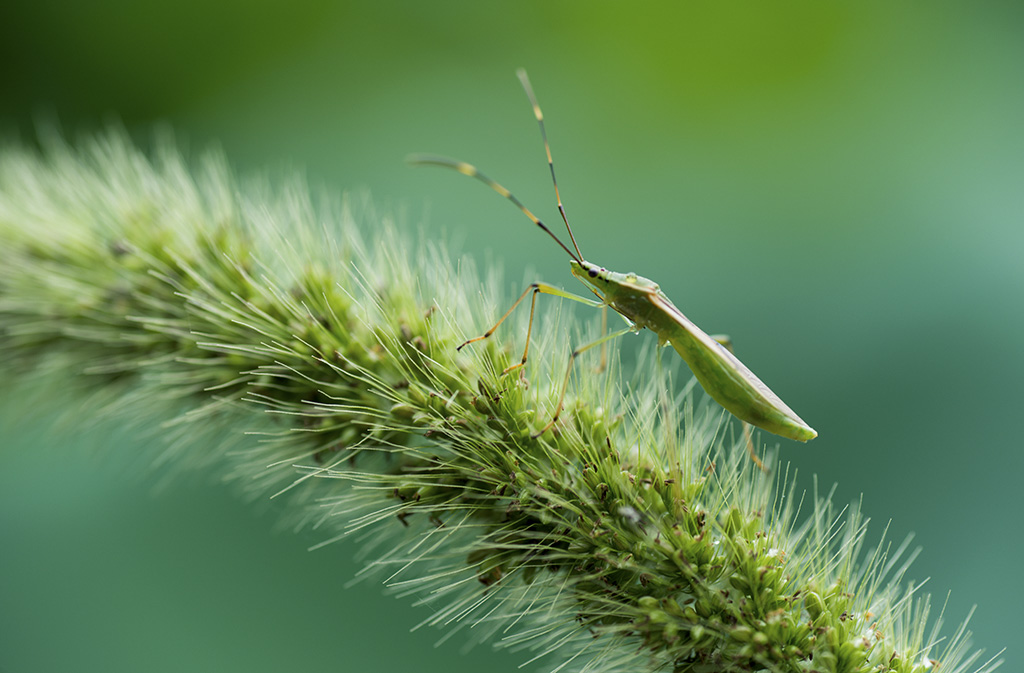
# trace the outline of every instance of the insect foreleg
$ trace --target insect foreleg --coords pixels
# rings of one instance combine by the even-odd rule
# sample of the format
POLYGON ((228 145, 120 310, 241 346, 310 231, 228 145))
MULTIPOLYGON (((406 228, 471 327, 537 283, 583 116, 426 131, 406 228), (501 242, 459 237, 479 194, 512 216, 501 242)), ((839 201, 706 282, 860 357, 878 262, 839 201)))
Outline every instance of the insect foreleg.
POLYGON ((523 366, 527 360, 537 295, 542 293, 569 299, 593 306, 601 306, 602 302, 578 296, 542 282, 536 282, 528 286, 520 296, 499 320, 495 325, 482 335, 468 340, 458 346, 456 350, 460 350, 468 344, 485 339, 491 336, 525 298, 528 294, 532 293, 530 316, 525 346, 522 358, 520 362, 510 366, 503 371, 503 375, 523 366))
POLYGON ((596 346, 604 344, 608 341, 623 335, 636 330, 632 325, 615 332, 603 336, 597 340, 576 349, 570 355, 568 365, 561 389, 557 405, 552 419, 539 431, 532 435, 533 438, 539 437, 552 427, 557 421, 562 410, 567 389, 574 362, 577 357, 584 352, 596 346))

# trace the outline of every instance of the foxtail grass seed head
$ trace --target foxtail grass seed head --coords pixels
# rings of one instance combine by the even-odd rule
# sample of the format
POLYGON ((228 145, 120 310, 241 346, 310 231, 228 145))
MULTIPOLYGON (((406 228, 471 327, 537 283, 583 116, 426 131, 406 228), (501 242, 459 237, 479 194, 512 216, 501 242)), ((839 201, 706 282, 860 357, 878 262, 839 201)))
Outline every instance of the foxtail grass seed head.
POLYGON ((509 647, 552 670, 621 671, 991 671, 1000 663, 970 650, 965 627, 945 633, 926 596, 904 580, 912 554, 907 543, 865 548, 866 522, 855 507, 837 510, 828 496, 800 491, 785 465, 764 476, 747 458, 745 438, 647 352, 629 378, 614 363, 609 373, 593 376, 581 361, 558 425, 539 437, 532 436, 557 399, 567 345, 557 321, 541 315, 525 378, 500 373, 520 357, 519 329, 457 353, 456 346, 488 326, 505 300, 498 278, 481 278, 468 260, 453 261, 436 245, 412 244, 364 199, 312 201, 305 185, 238 184, 219 156, 190 165, 165 140, 149 159, 115 131, 73 148, 51 135, 40 152, 10 145, 0 153, 0 366, 6 378, 50 377, 87 395, 100 391, 121 416, 162 421, 159 463, 221 472, 242 483, 254 497, 283 497, 296 523, 319 527, 325 543, 364 532, 369 552, 366 574, 382 578, 398 592, 431 607, 424 622, 509 647))

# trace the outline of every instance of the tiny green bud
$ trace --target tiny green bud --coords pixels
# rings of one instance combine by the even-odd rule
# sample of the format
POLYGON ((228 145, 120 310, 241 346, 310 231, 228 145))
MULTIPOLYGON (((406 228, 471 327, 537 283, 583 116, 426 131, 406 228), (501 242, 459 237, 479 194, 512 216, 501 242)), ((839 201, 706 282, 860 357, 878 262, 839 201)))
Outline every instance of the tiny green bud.
POLYGON ((817 621, 821 616, 827 612, 827 608, 821 598, 816 592, 809 591, 805 593, 805 608, 813 621, 817 621))
POLYGON ((753 629, 747 626, 740 625, 730 629, 730 635, 735 641, 746 643, 752 640, 754 633, 753 629))
POLYGON ((659 607, 659 601, 655 598, 651 596, 644 596, 639 598, 637 602, 640 607, 646 610, 651 610, 655 609, 659 607))

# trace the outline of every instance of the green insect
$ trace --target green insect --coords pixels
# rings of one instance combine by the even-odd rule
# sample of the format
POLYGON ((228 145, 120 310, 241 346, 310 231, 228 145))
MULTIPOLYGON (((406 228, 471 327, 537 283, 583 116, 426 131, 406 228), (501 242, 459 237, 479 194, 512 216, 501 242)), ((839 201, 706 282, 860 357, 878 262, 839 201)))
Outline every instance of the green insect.
MULTIPOLYGON (((468 163, 432 155, 413 155, 407 160, 413 165, 442 165, 479 180, 513 203, 535 224, 551 236, 570 256, 571 273, 588 287, 599 299, 595 300, 577 296, 541 282, 531 284, 493 327, 481 336, 468 340, 459 347, 490 337, 527 295, 532 293, 530 320, 522 360, 506 369, 505 374, 526 364, 537 294, 543 293, 574 300, 596 307, 609 307, 621 315, 628 326, 572 351, 554 416, 535 436, 541 435, 556 423, 562 410, 573 363, 580 354, 621 335, 646 328, 658 335, 660 345, 670 344, 689 366, 697 380, 711 397, 741 421, 784 437, 807 442, 818 434, 794 412, 734 355, 728 337, 708 335, 687 318, 652 281, 632 273, 613 272, 583 259, 562 205, 541 111, 525 71, 520 69, 517 74, 530 101, 541 131, 560 213, 568 231, 573 248, 568 247, 508 190, 468 163)), ((747 429, 751 457, 760 465, 750 443, 747 429)))

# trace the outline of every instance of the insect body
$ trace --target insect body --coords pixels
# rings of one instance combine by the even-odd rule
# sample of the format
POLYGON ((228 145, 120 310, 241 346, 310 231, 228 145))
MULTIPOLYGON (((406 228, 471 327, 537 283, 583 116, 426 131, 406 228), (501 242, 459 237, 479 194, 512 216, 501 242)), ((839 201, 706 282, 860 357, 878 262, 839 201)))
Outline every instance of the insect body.
POLYGON ((669 343, 686 362, 705 391, 722 406, 739 419, 778 435, 801 441, 813 440, 818 434, 809 426, 739 360, 724 344, 707 334, 687 318, 651 280, 635 275, 608 271, 588 262, 571 260, 571 273, 601 296, 606 304, 632 322, 636 329, 647 328, 656 333, 660 341, 669 343))
MULTIPOLYGON (((652 281, 637 275, 614 272, 584 260, 569 226, 560 197, 541 112, 525 72, 520 70, 518 75, 530 100, 542 134, 560 212, 568 230, 573 248, 567 246, 508 190, 465 162, 429 155, 418 155, 408 158, 411 163, 443 166, 480 180, 513 203, 532 221, 552 237, 570 256, 571 272, 597 296, 597 301, 574 295, 544 283, 533 283, 494 326, 483 335, 467 341, 458 348, 489 337, 528 294, 532 293, 530 324, 522 360, 506 369, 506 373, 526 363, 537 294, 550 294, 596 306, 609 307, 621 315, 629 326, 573 351, 554 417, 537 435, 541 434, 554 425, 561 411, 573 362, 580 353, 627 332, 647 328, 656 333, 661 344, 670 344, 689 366, 699 383, 712 398, 740 420, 778 435, 800 441, 808 441, 818 434, 732 354, 727 338, 710 336, 688 319, 652 281)), ((751 455, 757 460, 751 443, 751 455)))

